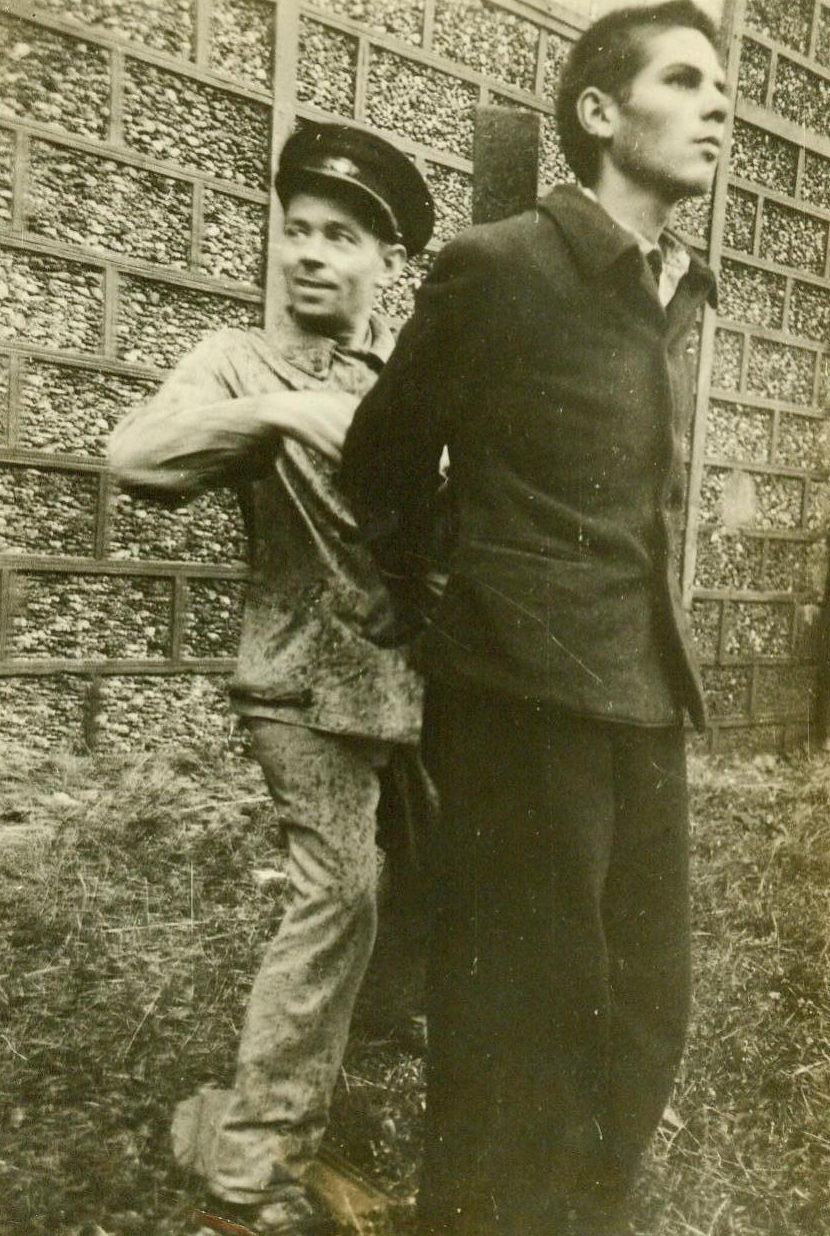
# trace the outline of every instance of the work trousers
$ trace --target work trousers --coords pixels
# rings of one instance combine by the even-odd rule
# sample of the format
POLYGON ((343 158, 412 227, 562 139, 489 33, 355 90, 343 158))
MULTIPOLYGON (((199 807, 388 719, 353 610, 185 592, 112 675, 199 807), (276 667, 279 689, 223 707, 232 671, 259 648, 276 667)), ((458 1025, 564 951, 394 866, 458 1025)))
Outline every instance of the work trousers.
POLYGON ((555 1236, 567 1232, 610 1234, 640 1157, 663 1113, 681 1055, 689 1007, 688 816, 684 744, 681 727, 652 729, 583 718, 541 702, 433 683, 428 686, 424 724, 425 759, 438 787, 442 812, 432 875, 435 903, 428 976, 428 1083, 424 1166, 419 1206, 422 1232, 458 1236, 555 1236))
POLYGON ((268 944, 250 995, 239 1047, 233 1091, 208 1090, 179 1105, 174 1121, 174 1147, 178 1160, 204 1177, 211 1192, 234 1203, 273 1202, 306 1172, 317 1151, 326 1126, 330 1102, 345 1051, 353 1008, 373 947, 377 920, 376 810, 379 796, 378 770, 391 757, 391 744, 325 733, 266 720, 249 721, 253 751, 264 773, 287 838, 289 902, 275 938, 268 944))

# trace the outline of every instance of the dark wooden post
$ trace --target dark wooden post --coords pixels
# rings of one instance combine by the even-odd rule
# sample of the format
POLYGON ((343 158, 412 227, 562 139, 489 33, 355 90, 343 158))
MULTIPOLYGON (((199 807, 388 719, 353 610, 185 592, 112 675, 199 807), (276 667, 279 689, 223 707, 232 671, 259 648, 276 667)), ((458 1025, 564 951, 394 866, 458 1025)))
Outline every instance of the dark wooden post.
POLYGON ((538 196, 538 174, 541 139, 541 117, 536 113, 487 105, 476 107, 473 152, 473 183, 472 216, 474 223, 492 222, 533 207, 538 196))

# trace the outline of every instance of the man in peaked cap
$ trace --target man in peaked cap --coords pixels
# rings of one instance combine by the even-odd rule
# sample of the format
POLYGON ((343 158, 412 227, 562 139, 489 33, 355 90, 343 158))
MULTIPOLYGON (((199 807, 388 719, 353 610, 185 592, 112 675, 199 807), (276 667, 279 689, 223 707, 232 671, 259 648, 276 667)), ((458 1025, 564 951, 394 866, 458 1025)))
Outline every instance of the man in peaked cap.
POLYGON ((369 637, 389 618, 388 596, 334 481, 340 446, 358 399, 368 391, 394 347, 390 328, 373 310, 374 296, 400 276, 406 260, 430 240, 434 215, 429 190, 414 165, 387 141, 345 125, 309 125, 286 141, 275 180, 285 219, 278 255, 285 281, 286 309, 273 329, 221 329, 182 360, 149 402, 131 411, 111 436, 109 463, 121 485, 137 494, 182 503, 213 487, 232 486, 239 494, 249 540, 251 572, 231 701, 246 723, 288 842, 288 902, 278 932, 268 945, 248 1002, 233 1090, 208 1089, 179 1104, 172 1126, 177 1160, 203 1177, 210 1196, 197 1216, 201 1232, 251 1231, 260 1236, 317 1236, 337 1227, 304 1183, 322 1138, 357 996, 373 946, 377 921, 375 832, 381 770, 417 744, 421 707, 421 683, 399 649, 378 647, 369 637))

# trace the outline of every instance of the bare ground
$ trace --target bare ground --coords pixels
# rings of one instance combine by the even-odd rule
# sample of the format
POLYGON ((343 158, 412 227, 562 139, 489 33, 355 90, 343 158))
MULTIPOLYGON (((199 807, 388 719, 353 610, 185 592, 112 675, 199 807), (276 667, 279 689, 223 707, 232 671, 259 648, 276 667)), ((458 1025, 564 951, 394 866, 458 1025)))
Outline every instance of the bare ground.
MULTIPOLYGON (((47 758, 22 748, 4 754, 0 778, 0 1048, 0 1236, 185 1236, 191 1189, 171 1163, 167 1133, 172 1105, 203 1083, 228 1084, 245 998, 259 950, 280 916, 282 849, 278 830, 256 766, 226 750, 190 750, 123 760, 63 754, 47 758)), ((741 762, 696 761, 693 768, 696 1003, 691 1041, 676 1093, 643 1171, 636 1220, 637 1236, 827 1236, 830 1218, 830 755, 785 759, 764 756, 741 762)), ((365 1026, 355 1031, 334 1103, 330 1142, 390 1194, 396 1204, 373 1227, 374 1236, 404 1236, 411 1231, 423 1100, 423 1071, 420 1057, 365 1026)))

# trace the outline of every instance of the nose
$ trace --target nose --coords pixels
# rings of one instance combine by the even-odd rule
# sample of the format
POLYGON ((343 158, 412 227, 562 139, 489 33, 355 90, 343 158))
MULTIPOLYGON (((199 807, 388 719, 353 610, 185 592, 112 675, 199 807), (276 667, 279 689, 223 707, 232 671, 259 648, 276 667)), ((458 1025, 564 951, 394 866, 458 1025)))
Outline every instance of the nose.
POLYGON ((710 86, 704 102, 704 115, 706 119, 719 124, 725 124, 729 111, 729 102, 722 88, 717 84, 713 82, 710 86))
POLYGON ((322 249, 322 243, 320 234, 310 232, 305 234, 300 238, 297 248, 298 260, 303 264, 309 266, 319 266, 323 264, 322 249))

